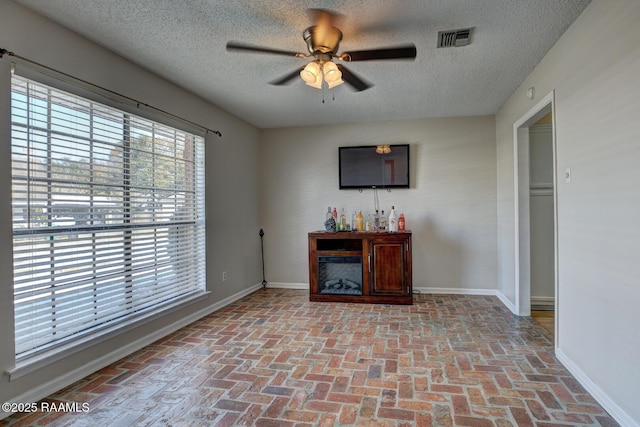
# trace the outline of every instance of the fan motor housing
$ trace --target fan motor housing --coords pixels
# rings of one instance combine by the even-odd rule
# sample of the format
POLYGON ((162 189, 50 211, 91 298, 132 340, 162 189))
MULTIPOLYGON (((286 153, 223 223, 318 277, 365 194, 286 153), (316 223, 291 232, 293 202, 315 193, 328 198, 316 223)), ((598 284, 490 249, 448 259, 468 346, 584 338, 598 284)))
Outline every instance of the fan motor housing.
POLYGON ((314 55, 318 53, 327 54, 334 54, 338 51, 339 44, 343 36, 342 32, 338 28, 331 26, 313 26, 306 29, 303 33, 303 37, 307 45, 308 50, 310 54, 314 55))

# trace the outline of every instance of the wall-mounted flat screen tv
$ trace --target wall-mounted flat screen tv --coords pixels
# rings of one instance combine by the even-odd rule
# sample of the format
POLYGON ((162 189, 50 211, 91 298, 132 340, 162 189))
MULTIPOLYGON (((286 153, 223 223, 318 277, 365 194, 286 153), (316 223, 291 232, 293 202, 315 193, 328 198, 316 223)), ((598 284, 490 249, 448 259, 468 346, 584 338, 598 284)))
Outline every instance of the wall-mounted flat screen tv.
POLYGON ((339 147, 339 189, 381 188, 410 188, 410 155, 409 144, 393 145, 353 146, 339 147))

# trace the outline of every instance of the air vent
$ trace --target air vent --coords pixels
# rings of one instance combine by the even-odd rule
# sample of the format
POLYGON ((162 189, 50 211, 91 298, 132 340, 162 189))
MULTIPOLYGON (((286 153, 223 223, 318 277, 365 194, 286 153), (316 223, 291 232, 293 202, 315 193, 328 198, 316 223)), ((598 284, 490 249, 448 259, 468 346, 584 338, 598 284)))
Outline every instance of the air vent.
POLYGON ((438 32, 438 43, 437 48, 459 47, 464 46, 470 44, 471 35, 473 28, 468 28, 464 29, 452 30, 446 31, 442 31, 438 32))

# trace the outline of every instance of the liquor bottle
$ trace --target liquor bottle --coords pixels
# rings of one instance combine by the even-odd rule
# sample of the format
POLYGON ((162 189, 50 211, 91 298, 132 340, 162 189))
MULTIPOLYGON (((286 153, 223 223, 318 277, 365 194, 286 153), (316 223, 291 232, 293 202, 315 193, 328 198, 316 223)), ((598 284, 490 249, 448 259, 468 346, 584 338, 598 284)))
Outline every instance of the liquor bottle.
POLYGON ((396 218, 395 209, 394 205, 393 207, 392 205, 391 211, 389 215, 388 222, 388 227, 390 232, 394 232, 398 231, 398 226, 396 218))
POLYGON ((355 210, 354 213, 352 215, 351 230, 354 231, 358 231, 357 226, 357 213, 355 210))
POLYGON ((366 231, 372 231, 373 224, 372 213, 371 215, 370 213, 366 215, 365 230, 366 231))
POLYGON ((387 220, 384 214, 384 210, 382 210, 379 222, 380 222, 380 229, 381 231, 385 231, 387 226, 387 220))
POLYGON ((344 231, 345 230, 347 229, 346 214, 345 216, 344 208, 341 209, 340 222, 340 229, 344 231))
POLYGON ((405 221, 405 217, 403 213, 401 213, 398 219, 398 231, 405 231, 406 229, 405 221))
POLYGON ((333 208, 332 216, 333 218, 336 222, 337 224, 338 219, 338 215, 336 207, 333 208))
POLYGON ((379 211, 377 208, 374 215, 374 229, 375 231, 379 231, 380 229, 380 220, 379 211))
POLYGON ((325 229, 328 232, 335 232, 337 227, 336 226, 336 222, 334 219, 331 211, 331 207, 329 207, 326 215, 326 219, 324 223, 325 229))
POLYGON ((363 215, 361 211, 358 211, 357 218, 357 230, 360 231, 364 231, 364 219, 363 215))

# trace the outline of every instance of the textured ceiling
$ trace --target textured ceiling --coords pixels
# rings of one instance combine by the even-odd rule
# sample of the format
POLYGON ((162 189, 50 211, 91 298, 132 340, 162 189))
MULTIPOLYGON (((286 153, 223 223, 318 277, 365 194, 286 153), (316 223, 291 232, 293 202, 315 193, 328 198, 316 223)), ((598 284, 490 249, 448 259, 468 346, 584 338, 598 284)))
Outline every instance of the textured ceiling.
POLYGON ((254 0, 14 0, 204 98, 260 128, 267 128, 399 119, 494 114, 588 4, 589 0, 360 0, 324 1, 296 0, 271 1, 254 0), (307 86, 298 78, 286 86, 272 86, 268 82, 291 72, 310 60, 292 57, 225 51, 226 42, 232 40, 292 51, 306 52, 302 32, 313 23, 309 8, 329 9, 342 14, 339 26, 344 35, 339 52, 415 43, 417 50, 417 60, 347 62, 347 68, 375 86, 363 92, 355 92, 345 84, 323 94, 326 101, 322 104, 322 91, 307 86), (436 50, 438 31, 466 28, 474 27, 470 46, 436 50))

